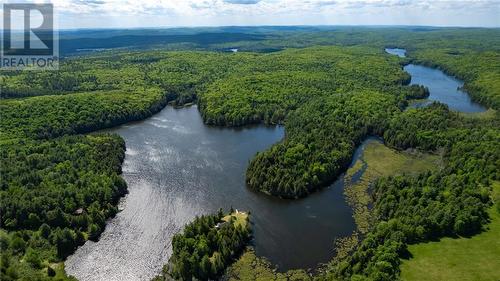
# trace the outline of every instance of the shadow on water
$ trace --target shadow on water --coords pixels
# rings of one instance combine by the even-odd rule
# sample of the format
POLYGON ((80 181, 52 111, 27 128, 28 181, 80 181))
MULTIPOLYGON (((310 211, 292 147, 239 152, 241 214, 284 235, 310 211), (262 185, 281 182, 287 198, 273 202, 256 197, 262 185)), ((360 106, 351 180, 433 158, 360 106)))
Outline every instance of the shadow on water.
MULTIPOLYGON (((343 177, 327 188, 300 200, 282 200, 251 191, 245 185, 245 172, 250 160, 257 152, 265 150, 284 137, 284 128, 257 126, 235 129, 204 126, 196 106, 177 110, 168 107, 149 119, 121 126, 107 131, 121 135, 127 143, 126 158, 123 167, 123 176, 129 187, 129 193, 122 201, 118 215, 109 221, 99 242, 89 241, 66 261, 66 271, 80 280, 147 280, 159 272, 171 254, 171 238, 196 216, 216 211, 221 207, 227 210, 231 207, 251 212, 256 253, 267 258, 282 270, 294 268, 312 268, 331 259, 334 254, 333 241, 337 238, 350 235, 355 228, 352 212, 343 195, 343 177)), ((361 147, 356 153, 355 158, 360 156, 361 147)))
MULTIPOLYGON (((171 238, 196 216, 216 211, 221 207, 227 210, 231 207, 252 212, 255 253, 267 258, 281 270, 296 268, 312 268, 331 259, 334 254, 333 241, 337 238, 350 235, 355 228, 352 212, 344 197, 344 176, 328 187, 301 200, 283 200, 250 191, 245 186, 245 172, 249 161, 258 152, 266 149, 283 138, 284 128, 257 126, 234 129, 205 126, 195 106, 189 108, 175 109, 168 107, 149 119, 121 126, 107 131, 121 135, 127 143, 126 158, 123 167, 123 176, 129 187, 129 193, 120 204, 121 213, 109 221, 99 242, 88 242, 66 261, 67 272, 82 280, 148 280, 161 270, 171 253, 171 238)), ((467 94, 459 89, 464 84, 436 69, 411 64, 404 67, 412 76, 412 83, 427 86, 430 91, 429 100, 436 100, 447 104, 453 109, 466 112, 484 112, 484 108, 472 102, 467 94)), ((352 164, 362 157, 362 153, 367 143, 380 140, 369 138, 355 151, 352 164)), ((385 49, 389 53, 404 57, 405 49, 385 49)), ((361 170, 353 175, 353 182, 367 169, 365 164, 361 170)))
MULTIPOLYGON (((66 271, 81 280, 148 280, 161 271, 162 265, 166 263, 171 253, 171 238, 196 216, 217 211, 221 207, 227 210, 231 207, 251 212, 256 253, 267 258, 281 270, 296 268, 312 268, 331 259, 334 254, 333 241, 337 238, 350 235, 355 228, 352 212, 344 197, 344 175, 331 186, 300 200, 283 200, 250 191, 245 185, 245 172, 249 161, 257 152, 265 150, 284 137, 284 128, 257 126, 235 129, 204 126, 197 108, 193 107, 181 109, 168 107, 149 119, 124 125, 107 131, 121 135, 127 143, 126 158, 123 167, 123 176, 129 187, 129 193, 120 204, 121 213, 109 221, 99 242, 89 241, 66 261, 66 271)), ((409 64, 405 68, 412 76, 412 83, 422 84, 430 89, 430 99, 438 100, 449 105, 453 109, 469 112, 483 111, 481 107, 471 101, 467 94, 457 89, 462 86, 461 82, 446 75, 438 70, 409 64)), ((367 143, 380 140, 369 137, 355 152, 351 166, 361 157, 367 143)), ((390 53, 404 57, 406 51, 386 49, 390 53)), ((366 164, 351 180, 357 181, 366 168, 366 164)))

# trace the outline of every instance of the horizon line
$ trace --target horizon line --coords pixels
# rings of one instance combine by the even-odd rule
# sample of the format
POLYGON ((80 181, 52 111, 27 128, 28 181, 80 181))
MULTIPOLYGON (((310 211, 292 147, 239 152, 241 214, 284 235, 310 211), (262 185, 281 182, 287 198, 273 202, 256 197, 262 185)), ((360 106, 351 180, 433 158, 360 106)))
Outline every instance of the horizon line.
POLYGON ((54 29, 60 31, 93 30, 129 30, 152 29, 185 29, 208 28, 220 28, 265 27, 370 27, 389 28, 393 27, 400 28, 410 28, 414 27, 433 28, 450 28, 473 29, 500 29, 500 25, 496 26, 478 26, 456 25, 413 25, 409 24, 407 25, 399 24, 395 25, 387 24, 358 24, 360 25, 352 24, 319 24, 315 25, 311 24, 293 25, 295 24, 287 25, 268 25, 215 25, 179 26, 155 26, 133 27, 87 27, 65 28, 54 29))

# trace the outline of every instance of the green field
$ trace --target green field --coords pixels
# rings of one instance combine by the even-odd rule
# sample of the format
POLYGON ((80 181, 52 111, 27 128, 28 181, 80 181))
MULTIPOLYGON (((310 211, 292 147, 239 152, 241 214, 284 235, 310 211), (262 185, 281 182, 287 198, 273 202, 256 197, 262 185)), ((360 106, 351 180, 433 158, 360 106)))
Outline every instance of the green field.
MULTIPOLYGON (((410 260, 406 260, 402 263, 401 270, 401 279, 410 281, 413 280, 425 280, 430 281, 434 280, 487 281, 500 281, 500 214, 493 206, 490 211, 491 221, 484 232, 470 238, 444 238, 437 242, 432 242, 408 246, 413 256, 410 260)), ((496 193, 500 193, 500 185, 497 181, 494 187, 496 193)))
MULTIPOLYGON (((117 135, 81 135, 149 117, 169 104, 179 106, 196 103, 205 124, 235 127, 255 124, 284 125, 286 134, 282 141, 257 154, 250 160, 245 177, 247 186, 256 191, 279 197, 297 199, 327 186, 347 170, 357 147, 369 136, 383 137, 385 144, 400 151, 421 151, 443 155, 441 168, 420 173, 431 166, 421 159, 404 157, 384 147, 365 150, 364 163, 358 163, 353 170, 369 165, 353 193, 359 202, 372 203, 372 213, 357 247, 339 262, 333 262, 318 278, 322 280, 394 280, 399 277, 401 259, 408 245, 449 237, 478 234, 488 222, 490 182, 500 180, 500 113, 500 68, 500 29, 463 29, 349 28, 317 33, 297 32, 268 34, 265 40, 238 42, 239 53, 215 52, 232 46, 235 42, 212 44, 196 51, 136 50, 111 51, 87 56, 75 56, 62 61, 59 71, 25 72, 0 72, 0 248, 0 280, 55 280, 62 274, 61 263, 88 239, 97 241, 108 219, 118 212, 117 204, 128 188, 121 175, 126 143, 117 135), (410 62, 436 67, 464 81, 464 87, 474 100, 491 109, 481 114, 461 114, 451 111, 445 105, 435 104, 422 108, 404 110, 412 99, 420 96, 422 89, 407 86, 411 79, 402 66, 410 62), (385 53, 384 47, 406 48, 409 56, 403 59, 385 53), (373 179, 372 191, 368 196, 366 189, 373 179)), ((180 239, 179 250, 180 272, 202 278, 218 276, 237 256, 235 250, 242 250, 247 239, 232 239, 245 232, 228 230, 226 240, 219 239, 224 249, 206 248, 203 243, 197 244, 198 256, 186 261, 193 251, 192 238, 180 239), (222 254, 220 259, 210 259, 215 251, 222 254)), ((480 239, 489 232, 464 241, 486 240, 484 248, 491 252, 494 240, 480 239)), ((454 254, 458 260, 470 266, 475 255, 454 254)), ((215 220, 196 224, 209 233, 215 220)), ((493 266, 482 262, 486 268, 482 274, 487 274, 493 266)), ((420 260, 416 249, 412 263, 420 260)), ((450 266, 437 263, 440 271, 450 266)), ((476 252, 479 257, 487 257, 485 253, 476 252)), ((486 260, 498 260, 498 254, 486 260)))

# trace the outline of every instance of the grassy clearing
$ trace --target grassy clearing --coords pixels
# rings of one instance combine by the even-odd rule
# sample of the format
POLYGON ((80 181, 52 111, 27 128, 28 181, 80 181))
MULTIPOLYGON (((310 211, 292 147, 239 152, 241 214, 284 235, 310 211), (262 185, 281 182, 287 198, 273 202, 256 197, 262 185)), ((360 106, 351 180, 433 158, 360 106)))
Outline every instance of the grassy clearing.
MULTIPOLYGON (((414 245, 409 246, 409 250, 412 254, 413 258, 403 261, 401 268, 401 279, 409 281, 416 280, 424 280, 431 281, 435 280, 464 281, 500 281, 500 213, 494 206, 490 210, 491 221, 484 232, 470 238, 444 238, 437 242, 432 242, 414 245)), ((496 182, 493 186, 494 194, 494 198, 499 198, 500 192, 500 182, 496 182)))
POLYGON ((244 212, 241 212, 237 210, 236 211, 222 218, 223 221, 228 222, 233 218, 236 220, 234 222, 235 226, 241 225, 244 228, 246 228, 248 223, 248 213, 244 212))
POLYGON ((361 178, 377 178, 383 176, 389 176, 399 174, 417 174, 429 170, 437 169, 440 163, 441 158, 437 155, 410 151, 400 152, 389 148, 378 142, 372 142, 367 145, 363 154, 363 160, 368 164, 368 168, 361 178))
POLYGON ((439 167, 441 159, 439 155, 428 154, 412 151, 400 152, 389 148, 377 141, 372 141, 366 145, 362 155, 346 173, 345 180, 346 186, 345 193, 348 200, 354 211, 354 216, 358 229, 362 233, 367 233, 370 223, 370 217, 369 206, 371 199, 368 190, 369 185, 374 182, 377 178, 400 174, 417 174, 427 170, 433 170, 439 167), (361 170, 364 165, 366 165, 366 169, 359 180, 354 181, 353 176, 357 171, 361 170))

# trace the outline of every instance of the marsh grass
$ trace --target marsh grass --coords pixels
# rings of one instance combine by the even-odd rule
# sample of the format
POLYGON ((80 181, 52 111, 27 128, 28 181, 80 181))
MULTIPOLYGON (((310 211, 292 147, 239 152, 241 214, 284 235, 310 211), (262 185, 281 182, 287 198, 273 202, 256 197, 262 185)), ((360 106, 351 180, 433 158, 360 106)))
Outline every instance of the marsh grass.
POLYGON ((255 252, 250 246, 244 253, 228 270, 226 274, 221 280, 236 281, 236 280, 243 281, 266 281, 270 280, 281 281, 288 281, 297 280, 305 281, 312 280, 311 275, 304 270, 290 270, 284 273, 278 272, 276 268, 268 261, 264 258, 256 256, 255 252))
POLYGON ((436 170, 440 165, 441 159, 440 155, 423 153, 416 151, 397 151, 387 147, 379 141, 374 140, 366 144, 362 155, 346 173, 345 178, 345 194, 347 199, 353 210, 353 214, 359 233, 364 234, 368 232, 371 224, 370 207, 372 202, 369 190, 370 185, 377 179, 381 177, 391 176, 401 174, 417 174, 429 170, 436 170), (354 175, 360 171, 364 167, 366 167, 359 179, 353 179, 354 175))

